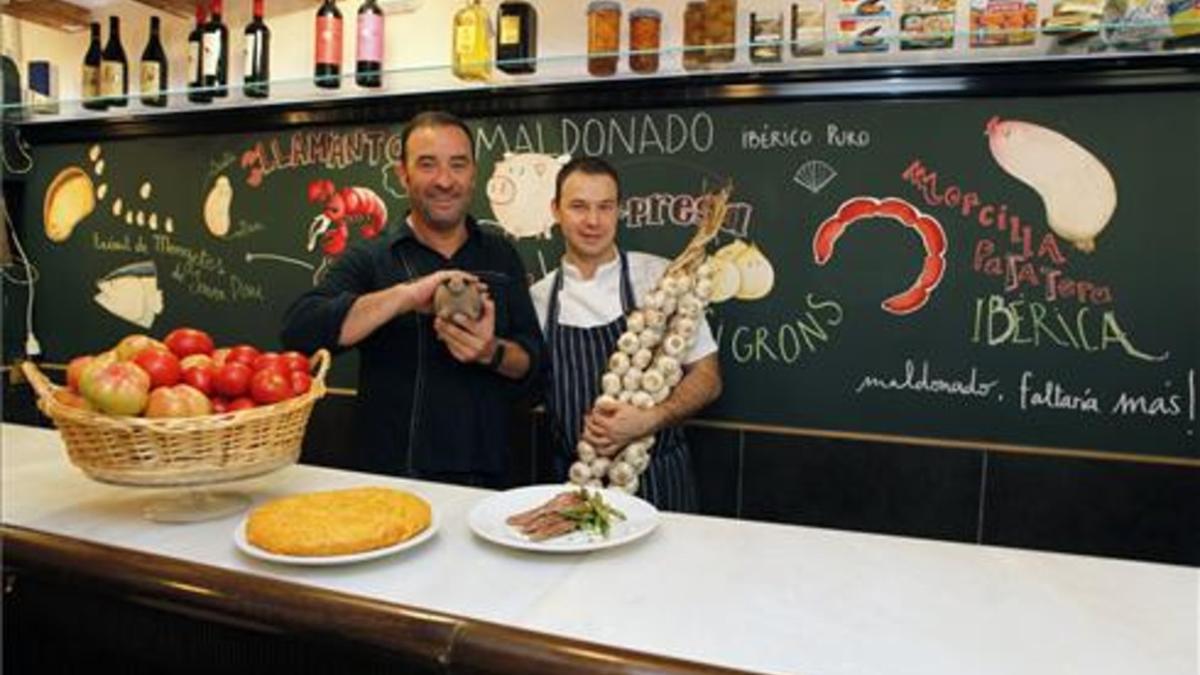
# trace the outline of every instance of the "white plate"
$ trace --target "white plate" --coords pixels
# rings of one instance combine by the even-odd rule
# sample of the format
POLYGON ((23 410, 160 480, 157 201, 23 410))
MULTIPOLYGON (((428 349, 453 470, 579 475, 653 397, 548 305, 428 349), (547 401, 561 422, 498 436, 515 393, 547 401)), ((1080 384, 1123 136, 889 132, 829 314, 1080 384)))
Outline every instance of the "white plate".
POLYGON ((468 519, 471 529, 480 537, 503 546, 532 551, 569 553, 593 551, 626 544, 649 534, 658 525, 659 513, 655 507, 642 499, 615 490, 603 489, 603 496, 606 501, 625 515, 626 519, 613 524, 607 537, 576 531, 563 536, 541 541, 532 541, 506 523, 506 519, 514 514, 537 507, 560 493, 579 488, 573 485, 553 484, 518 488, 495 494, 482 500, 471 509, 468 519))
POLYGON ((416 536, 391 546, 353 554, 325 556, 297 556, 278 554, 267 551, 252 544, 246 539, 246 528, 248 517, 244 518, 235 530, 234 539, 236 546, 245 554, 264 561, 294 565, 313 566, 339 565, 366 561, 390 555, 419 545, 433 536, 439 528, 439 518, 437 512, 431 505, 431 520, 429 526, 416 536))

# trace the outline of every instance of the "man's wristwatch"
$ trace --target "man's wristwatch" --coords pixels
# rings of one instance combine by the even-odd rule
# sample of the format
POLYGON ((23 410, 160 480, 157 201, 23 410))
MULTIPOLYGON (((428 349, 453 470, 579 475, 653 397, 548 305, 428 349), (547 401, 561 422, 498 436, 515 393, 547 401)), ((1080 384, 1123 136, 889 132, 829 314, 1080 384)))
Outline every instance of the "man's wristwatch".
POLYGON ((488 369, 494 371, 498 369, 503 362, 506 349, 505 343, 497 339, 493 353, 486 365, 488 369))

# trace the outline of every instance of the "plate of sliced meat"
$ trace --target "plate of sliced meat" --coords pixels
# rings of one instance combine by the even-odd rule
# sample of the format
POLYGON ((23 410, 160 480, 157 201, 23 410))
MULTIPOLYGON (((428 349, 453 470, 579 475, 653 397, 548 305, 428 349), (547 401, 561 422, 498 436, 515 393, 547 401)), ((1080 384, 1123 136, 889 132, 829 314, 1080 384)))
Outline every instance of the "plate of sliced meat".
POLYGON ((472 509, 468 518, 469 525, 478 536, 497 544, 526 550, 569 553, 592 551, 622 545, 636 540, 652 532, 658 524, 659 514, 654 506, 637 497, 613 490, 585 488, 572 485, 553 484, 522 487, 495 494, 483 500, 472 509))

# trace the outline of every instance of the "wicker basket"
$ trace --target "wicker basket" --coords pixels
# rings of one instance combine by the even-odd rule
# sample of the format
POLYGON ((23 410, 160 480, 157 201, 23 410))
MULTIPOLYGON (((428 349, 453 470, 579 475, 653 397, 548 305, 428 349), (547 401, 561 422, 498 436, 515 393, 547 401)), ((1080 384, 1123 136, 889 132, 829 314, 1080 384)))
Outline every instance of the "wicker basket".
POLYGON ((30 361, 22 368, 38 395, 38 408, 54 421, 61 434, 71 462, 97 481, 122 485, 162 487, 196 485, 236 480, 264 474, 298 461, 306 425, 315 402, 327 393, 324 381, 330 362, 329 352, 321 350, 312 358, 317 368, 308 393, 269 406, 199 417, 173 418, 149 418, 113 416, 65 405, 54 398, 56 386, 30 361))

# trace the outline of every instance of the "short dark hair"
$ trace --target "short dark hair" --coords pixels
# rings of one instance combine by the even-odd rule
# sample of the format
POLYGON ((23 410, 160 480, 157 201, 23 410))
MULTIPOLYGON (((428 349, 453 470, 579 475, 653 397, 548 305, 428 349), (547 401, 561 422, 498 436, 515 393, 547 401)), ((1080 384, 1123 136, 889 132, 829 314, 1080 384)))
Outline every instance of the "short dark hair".
POLYGON ((616 183, 618 199, 621 193, 621 186, 619 177, 615 169, 606 161, 597 157, 581 156, 570 160, 560 170, 556 178, 554 201, 556 205, 560 200, 563 186, 568 177, 575 173, 582 173, 588 175, 604 175, 609 177, 616 183))
POLYGON ((409 138, 416 130, 426 127, 434 128, 445 127, 456 127, 461 130, 467 138, 471 149, 470 154, 472 161, 474 161, 474 142, 470 128, 462 119, 449 112, 435 110, 418 113, 405 124, 401 132, 401 147, 400 162, 405 164, 407 155, 407 142, 409 138))

